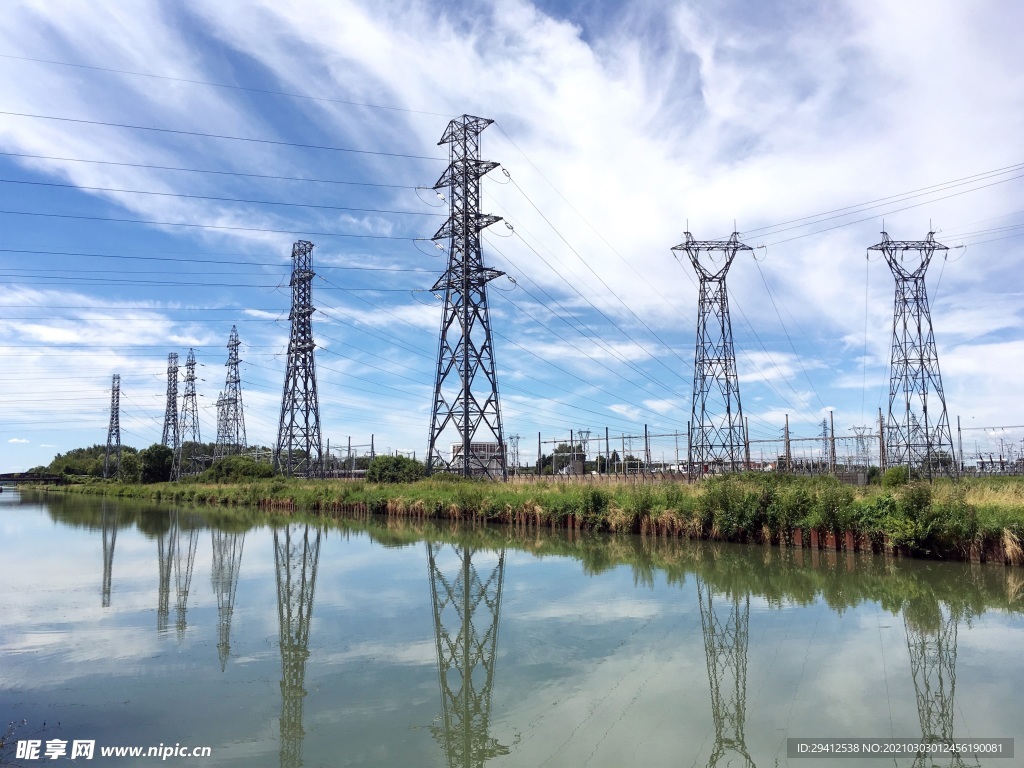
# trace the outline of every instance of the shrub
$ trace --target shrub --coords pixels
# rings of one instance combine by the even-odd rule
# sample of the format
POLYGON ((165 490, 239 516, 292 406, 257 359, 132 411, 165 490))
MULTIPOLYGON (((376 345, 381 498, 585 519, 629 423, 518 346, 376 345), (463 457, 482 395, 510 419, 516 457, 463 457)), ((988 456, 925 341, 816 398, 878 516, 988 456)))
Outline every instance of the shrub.
POLYGON ((398 456, 383 455, 376 457, 370 462, 366 477, 369 482, 380 483, 405 483, 414 482, 425 477, 425 468, 422 462, 409 458, 398 456))
POLYGON ((201 474, 198 478, 200 482, 215 483, 233 483, 253 479, 274 477, 274 470, 272 464, 265 462, 257 462, 250 457, 234 455, 219 460, 201 474))

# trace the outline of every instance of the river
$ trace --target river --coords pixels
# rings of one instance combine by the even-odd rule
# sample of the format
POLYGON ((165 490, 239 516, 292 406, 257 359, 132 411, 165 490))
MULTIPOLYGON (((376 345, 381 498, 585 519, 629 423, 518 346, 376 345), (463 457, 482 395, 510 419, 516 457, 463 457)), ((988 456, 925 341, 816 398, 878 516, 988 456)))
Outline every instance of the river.
MULTIPOLYGON (((915 765, 915 757, 793 757, 794 739, 909 739, 933 744, 1024 736, 1024 573, 1021 569, 677 540, 368 518, 271 524, 255 511, 188 508, 6 490, 0 496, 3 604, 0 626, 0 714, 8 731, 0 763, 47 764, 46 749, 69 759, 76 742, 94 743, 95 756, 72 761, 98 765, 319 766, 786 766, 915 765), (101 747, 177 749, 168 759, 101 756, 101 747), (179 756, 194 747, 210 747, 206 760, 179 756), (37 742, 39 758, 24 759, 27 742, 37 742)), ((934 765, 1024 765, 1024 741, 1013 757, 943 756, 934 765)))

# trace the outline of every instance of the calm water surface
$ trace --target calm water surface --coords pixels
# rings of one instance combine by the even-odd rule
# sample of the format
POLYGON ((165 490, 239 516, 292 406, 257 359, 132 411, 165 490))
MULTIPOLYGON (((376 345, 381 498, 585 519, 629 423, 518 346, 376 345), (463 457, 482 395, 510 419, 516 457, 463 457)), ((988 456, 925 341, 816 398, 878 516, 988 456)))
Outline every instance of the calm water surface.
MULTIPOLYGON (((982 760, 992 766, 1024 765, 1024 573, 995 566, 975 566, 672 541, 366 520, 279 527, 246 524, 204 510, 5 492, 0 495, 3 605, 0 615, 0 716, 16 725, 14 738, 95 740, 98 746, 210 745, 213 757, 202 761, 170 758, 168 764, 263 766, 519 766, 892 765, 894 760, 787 759, 786 737, 1017 738, 1017 760, 982 760)), ((93 765, 151 765, 155 759, 100 758, 93 765)), ((9 744, 0 761, 14 758, 9 744)))

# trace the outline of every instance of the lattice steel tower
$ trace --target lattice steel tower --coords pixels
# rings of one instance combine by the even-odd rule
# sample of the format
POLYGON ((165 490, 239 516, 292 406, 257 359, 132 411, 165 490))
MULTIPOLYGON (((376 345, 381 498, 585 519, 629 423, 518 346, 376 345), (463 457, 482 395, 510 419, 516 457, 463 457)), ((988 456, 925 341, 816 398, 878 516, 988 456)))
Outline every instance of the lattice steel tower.
POLYGON ((690 465, 696 462, 699 476, 716 471, 736 471, 745 468, 746 433, 741 404, 726 284, 727 273, 737 253, 753 249, 738 241, 738 233, 734 232, 728 240, 695 241, 690 232, 685 232, 685 242, 671 248, 686 253, 700 281, 696 343, 690 424, 691 448, 690 465))
POLYGON ((507 465, 487 297, 487 283, 505 273, 483 266, 479 232, 501 218, 480 212, 480 179, 499 164, 479 159, 480 134, 493 120, 465 115, 451 121, 438 144, 449 144, 450 163, 433 188, 449 190, 450 215, 432 239, 450 239, 448 266, 431 290, 445 292, 427 455, 427 473, 438 471, 464 475, 507 479, 507 465), (450 460, 443 457, 448 445, 452 447, 450 460))
POLYGON ((882 242, 870 247, 868 251, 880 251, 884 256, 896 281, 890 376, 889 409, 886 430, 887 463, 889 467, 904 466, 921 473, 930 479, 937 474, 957 476, 957 465, 944 396, 925 283, 926 272, 935 251, 948 251, 948 247, 934 240, 934 232, 929 232, 924 241, 892 241, 884 230, 882 242))
POLYGON ((226 363, 227 371, 225 388, 218 402, 218 432, 214 460, 230 455, 241 453, 246 447, 246 439, 239 367, 238 347, 240 343, 236 327, 232 326, 228 344, 229 355, 226 363))
POLYGON ((121 446, 119 417, 120 374, 114 374, 112 378, 110 414, 104 462, 104 478, 110 477, 110 457, 113 451, 116 455, 116 463, 115 476, 120 477, 121 467, 121 446))
POLYGON ((321 541, 321 530, 311 531, 309 526, 296 526, 274 531, 274 540, 282 667, 281 691, 282 695, 282 708, 280 720, 280 765, 284 768, 297 768, 302 765, 301 754, 304 733, 302 722, 303 700, 306 695, 304 684, 310 626, 321 541))
POLYGON ((289 476, 318 477, 322 476, 322 446, 314 353, 315 345, 312 334, 311 317, 314 311, 311 298, 313 277, 312 260, 313 243, 301 240, 293 244, 292 256, 293 264, 291 280, 292 300, 290 316, 291 330, 278 436, 275 452, 275 469, 289 476))
POLYGON ((194 350, 190 348, 186 363, 186 370, 179 422, 180 440, 174 459, 172 478, 177 480, 184 476, 191 476, 199 473, 203 469, 197 453, 201 450, 201 441, 196 390, 195 357, 194 350))
POLYGON ((178 356, 176 352, 168 353, 167 384, 166 403, 162 439, 162 444, 171 448, 176 456, 180 446, 179 439, 178 405, 177 401, 178 383, 178 356))
POLYGON ((438 561, 445 546, 427 542, 428 566, 434 615, 436 647, 442 708, 442 722, 430 730, 443 747, 448 768, 481 768, 488 759, 509 753, 509 749, 489 735, 490 714, 504 569, 504 550, 498 551, 496 563, 481 574, 472 562, 475 554, 478 561, 492 553, 451 545, 459 566, 445 574, 438 561))
POLYGON ((697 585, 711 696, 711 704, 716 737, 708 765, 715 766, 730 752, 739 760, 726 759, 725 764, 753 766, 754 762, 746 749, 744 732, 749 614, 749 594, 741 595, 734 591, 716 596, 713 589, 698 576, 697 585))

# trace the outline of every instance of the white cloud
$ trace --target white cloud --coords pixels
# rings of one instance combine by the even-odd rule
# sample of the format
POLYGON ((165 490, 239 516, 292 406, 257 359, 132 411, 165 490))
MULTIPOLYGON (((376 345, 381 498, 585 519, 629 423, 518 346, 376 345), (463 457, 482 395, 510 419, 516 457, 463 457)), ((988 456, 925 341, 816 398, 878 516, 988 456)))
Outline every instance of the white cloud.
POLYGON ((30 440, 22 438, 10 438, 7 442, 11 444, 27 444, 31 442, 30 440))

